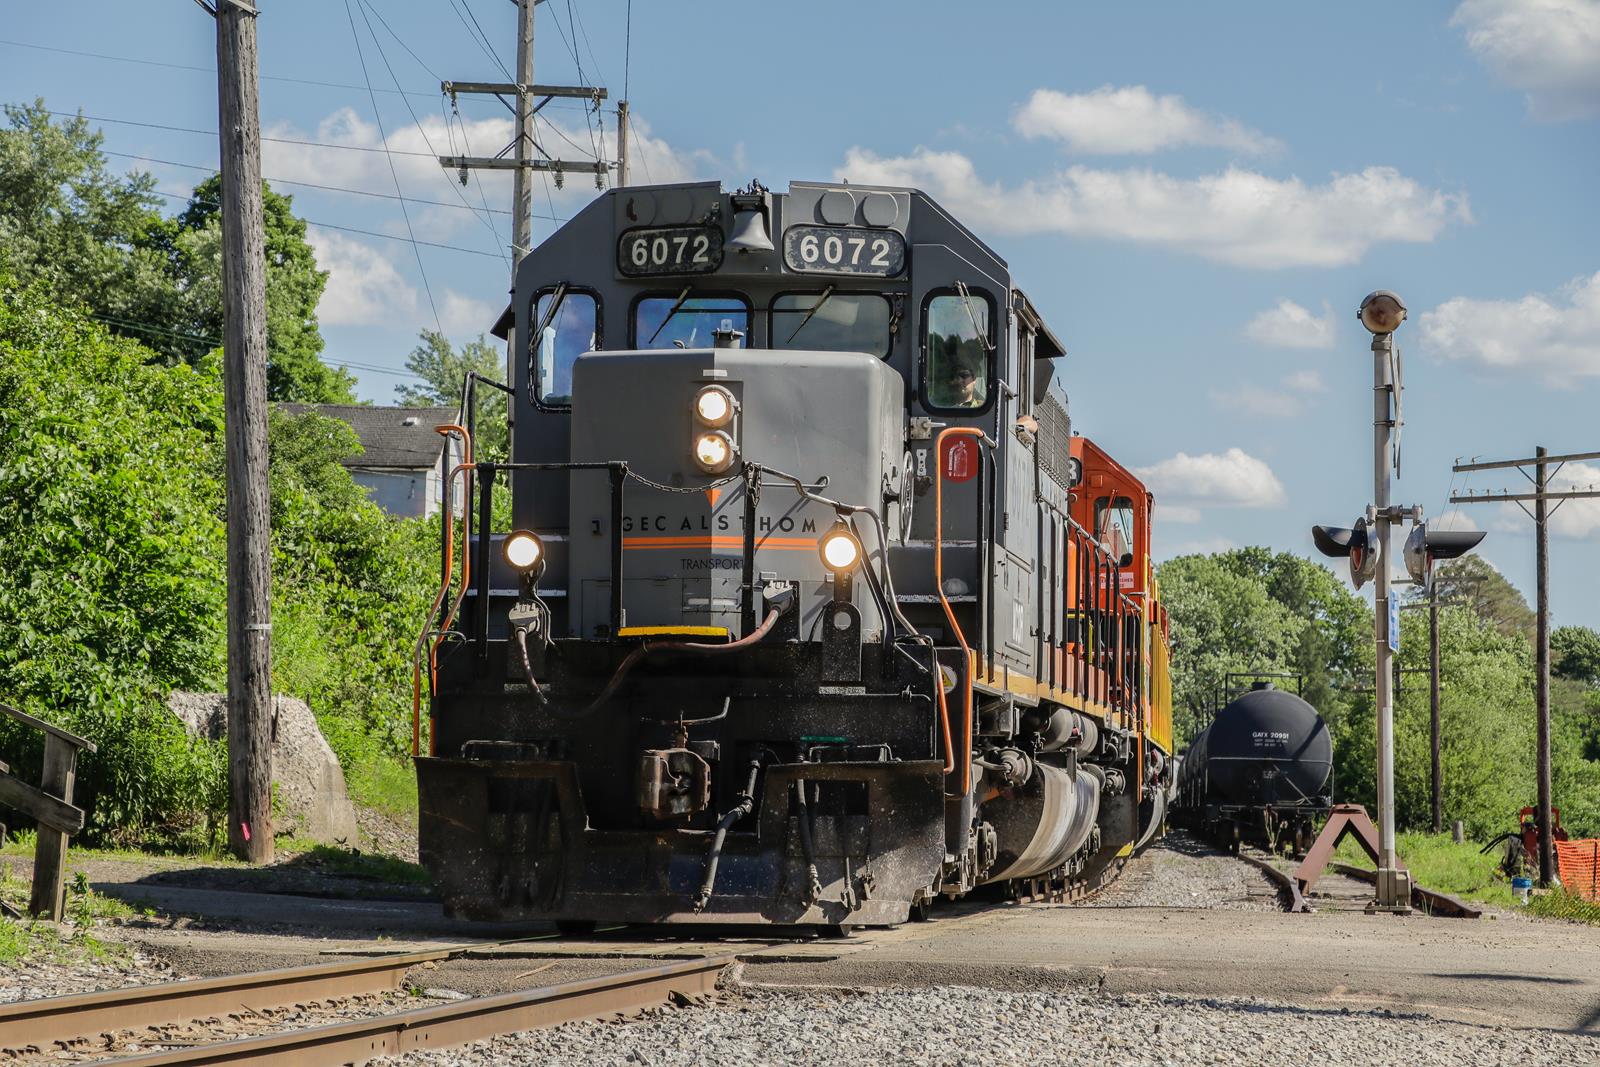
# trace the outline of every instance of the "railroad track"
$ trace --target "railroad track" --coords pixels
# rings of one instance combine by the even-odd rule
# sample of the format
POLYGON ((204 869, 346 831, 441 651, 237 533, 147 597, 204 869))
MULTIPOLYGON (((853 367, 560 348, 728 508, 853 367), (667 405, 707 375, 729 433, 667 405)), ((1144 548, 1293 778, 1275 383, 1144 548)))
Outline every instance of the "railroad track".
MULTIPOLYGON (((564 983, 299 1029, 163 1050, 99 1063, 151 1065, 265 1064, 313 1067, 363 1063, 378 1056, 399 1055, 412 1050, 456 1046, 500 1034, 644 1009, 678 997, 696 997, 713 992, 720 972, 737 958, 732 953, 564 983)), ((271 1009, 397 990, 411 968, 448 959, 465 952, 466 946, 214 978, 174 982, 0 1005, 0 1048, 21 1055, 55 1058, 57 1053, 88 1052, 84 1044, 112 1034, 223 1017, 264 1013, 271 1009)), ((158 1035, 145 1044, 164 1044, 158 1035)))

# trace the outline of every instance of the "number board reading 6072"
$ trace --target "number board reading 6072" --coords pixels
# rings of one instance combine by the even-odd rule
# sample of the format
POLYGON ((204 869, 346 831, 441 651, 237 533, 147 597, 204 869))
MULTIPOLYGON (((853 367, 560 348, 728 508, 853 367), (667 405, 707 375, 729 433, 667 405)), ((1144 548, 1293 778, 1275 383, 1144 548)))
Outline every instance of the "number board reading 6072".
POLYGON ((906 251, 904 238, 894 230, 798 225, 785 230, 783 246, 785 262, 789 269, 796 272, 888 276, 898 275, 904 269, 906 251))
POLYGON ((631 229, 621 236, 618 247, 618 265, 620 273, 626 276, 639 276, 714 272, 723 262, 723 234, 718 226, 669 226, 631 229))

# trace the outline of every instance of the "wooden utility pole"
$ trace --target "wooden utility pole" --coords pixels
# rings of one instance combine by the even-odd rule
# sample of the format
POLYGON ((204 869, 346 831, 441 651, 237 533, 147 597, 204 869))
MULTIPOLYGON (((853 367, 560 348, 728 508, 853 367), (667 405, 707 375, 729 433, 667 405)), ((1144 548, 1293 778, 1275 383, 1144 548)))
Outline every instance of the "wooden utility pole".
POLYGON ((617 122, 617 187, 626 187, 629 183, 629 104, 627 100, 623 100, 618 103, 617 122))
POLYGON ((1551 491, 1548 484, 1566 463, 1600 458, 1600 451, 1552 456, 1540 445, 1532 458, 1484 463, 1455 464, 1452 469, 1456 473, 1516 467, 1533 483, 1533 492, 1455 493, 1451 498, 1452 503, 1481 503, 1505 501, 1515 502, 1535 521, 1536 571, 1536 618, 1537 810, 1536 821, 1539 838, 1540 885, 1559 885, 1552 838, 1552 801, 1549 694, 1550 690, 1548 521, 1561 504, 1569 499, 1600 498, 1600 488, 1551 491), (1530 513, 1524 502, 1532 501, 1535 507, 1530 513))
POLYGON ((534 123, 536 114, 556 97, 589 99, 597 109, 608 93, 603 87, 534 85, 535 6, 542 0, 515 0, 518 12, 517 82, 511 83, 442 81, 441 89, 453 99, 462 94, 484 94, 496 96, 511 109, 515 118, 514 141, 494 157, 440 156, 441 166, 456 171, 463 186, 470 170, 512 170, 514 174, 513 215, 513 286, 516 266, 532 248, 532 179, 535 171, 552 171, 559 188, 567 172, 591 172, 601 187, 611 166, 603 160, 569 161, 552 158, 538 144, 534 123))
POLYGON ((242 0, 217 0, 212 12, 217 28, 224 333, 224 368, 227 523, 227 594, 229 806, 228 837, 232 852, 251 863, 271 863, 274 853, 271 800, 272 698, 271 694, 270 539, 267 454, 265 253, 260 154, 256 8, 242 0))
POLYGON ((1440 650, 1438 626, 1438 606, 1437 587, 1430 583, 1429 590, 1429 625, 1430 641, 1429 652, 1430 698, 1432 830, 1437 834, 1442 832, 1442 771, 1441 748, 1440 669, 1440 650))

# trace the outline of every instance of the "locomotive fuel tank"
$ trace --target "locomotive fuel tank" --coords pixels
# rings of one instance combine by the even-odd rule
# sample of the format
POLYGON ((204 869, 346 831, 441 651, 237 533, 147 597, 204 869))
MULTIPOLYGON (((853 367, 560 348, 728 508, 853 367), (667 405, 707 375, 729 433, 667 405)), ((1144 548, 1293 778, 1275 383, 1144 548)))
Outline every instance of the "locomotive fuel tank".
POLYGON ((1260 689, 1243 694, 1223 708, 1211 725, 1196 736, 1180 767, 1179 791, 1188 796, 1192 788, 1212 802, 1243 806, 1302 803, 1323 793, 1331 772, 1332 743, 1325 723, 1314 707, 1296 695, 1276 689, 1260 689))

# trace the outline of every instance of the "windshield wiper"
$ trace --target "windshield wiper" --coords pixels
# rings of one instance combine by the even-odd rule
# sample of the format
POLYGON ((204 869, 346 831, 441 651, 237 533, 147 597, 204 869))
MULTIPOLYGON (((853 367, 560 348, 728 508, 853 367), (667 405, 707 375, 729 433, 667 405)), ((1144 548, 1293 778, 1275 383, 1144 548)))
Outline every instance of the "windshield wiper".
POLYGON ((533 334, 534 338, 541 337, 548 328, 563 304, 568 288, 568 284, 563 282, 556 286, 552 294, 551 303, 533 334))
POLYGON ((685 286, 668 312, 646 343, 648 345, 653 343, 668 323, 684 306, 692 291, 692 286, 685 286))
POLYGON ((990 340, 986 331, 980 325, 972 303, 970 292, 964 281, 956 280, 955 286, 971 321, 978 339, 985 352, 992 352, 995 346, 990 340))
POLYGON ((791 343, 811 320, 830 297, 836 286, 830 284, 825 288, 812 308, 808 310, 797 327, 789 336, 785 344, 791 343))

